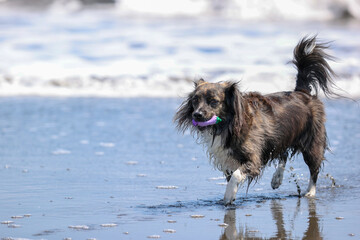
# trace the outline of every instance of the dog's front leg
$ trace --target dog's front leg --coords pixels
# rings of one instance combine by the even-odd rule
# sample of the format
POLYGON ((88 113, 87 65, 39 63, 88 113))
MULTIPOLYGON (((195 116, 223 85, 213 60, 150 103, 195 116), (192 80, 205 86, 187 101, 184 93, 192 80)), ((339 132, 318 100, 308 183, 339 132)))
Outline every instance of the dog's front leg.
POLYGON ((275 189, 279 188, 279 187, 282 183, 283 179, 283 175, 285 170, 286 161, 280 161, 276 170, 274 174, 273 175, 271 183, 272 188, 275 189))
POLYGON ((289 154, 286 153, 282 154, 279 160, 278 166, 274 174, 273 175, 271 183, 272 188, 275 189, 280 188, 278 187, 282 184, 283 178, 283 174, 285 170, 286 163, 288 155, 289 154))
POLYGON ((224 197, 225 206, 226 205, 232 204, 235 200, 238 189, 240 183, 242 184, 245 180, 246 179, 246 175, 242 173, 241 172, 238 168, 237 170, 232 173, 230 180, 227 184, 226 191, 224 197))

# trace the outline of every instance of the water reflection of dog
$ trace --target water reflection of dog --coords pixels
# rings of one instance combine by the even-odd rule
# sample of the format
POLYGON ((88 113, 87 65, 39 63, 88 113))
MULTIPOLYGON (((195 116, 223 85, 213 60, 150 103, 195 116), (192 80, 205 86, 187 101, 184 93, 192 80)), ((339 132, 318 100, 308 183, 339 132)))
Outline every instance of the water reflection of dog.
MULTIPOLYGON (((228 226, 220 237, 219 240, 224 240, 257 239, 263 239, 265 238, 257 235, 260 233, 256 230, 253 230, 247 226, 241 227, 238 233, 236 226, 236 209, 231 209, 226 212, 224 218, 224 223, 228 224, 228 226)), ((283 206, 280 200, 272 200, 270 205, 272 216, 276 226, 276 232, 273 236, 269 237, 264 237, 267 239, 288 239, 299 238, 291 234, 295 227, 293 227, 287 231, 285 228, 283 212, 283 206)), ((306 230, 303 235, 302 240, 319 240, 323 239, 319 226, 319 221, 318 217, 316 213, 316 199, 308 199, 308 225, 306 230)), ((296 218, 301 208, 301 199, 299 199, 294 214, 293 221, 296 218)))
POLYGON ((309 199, 308 201, 309 205, 308 209, 309 213, 308 220, 308 227, 304 235, 303 239, 310 240, 318 240, 323 239, 322 234, 319 227, 319 221, 318 217, 316 213, 316 200, 314 199, 309 199))

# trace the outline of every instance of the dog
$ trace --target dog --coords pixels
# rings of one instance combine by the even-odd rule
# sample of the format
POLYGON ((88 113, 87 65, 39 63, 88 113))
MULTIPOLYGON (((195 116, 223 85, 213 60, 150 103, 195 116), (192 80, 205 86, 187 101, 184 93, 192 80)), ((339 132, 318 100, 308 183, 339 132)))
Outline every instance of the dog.
POLYGON ((210 162, 226 176, 227 184, 224 200, 225 205, 233 204, 240 184, 248 180, 250 184, 253 180, 257 180, 265 166, 276 160, 278 164, 271 182, 272 189, 276 189, 281 185, 284 171, 287 160, 300 152, 310 171, 310 179, 307 191, 301 196, 314 197, 316 193, 316 184, 320 168, 324 159, 324 154, 328 147, 328 141, 325 126, 325 115, 324 106, 318 96, 320 88, 327 97, 335 94, 332 89, 335 85, 333 80, 336 75, 329 65, 327 60, 335 60, 326 51, 329 47, 329 43, 321 43, 317 41, 316 36, 307 37, 301 39, 294 49, 294 57, 292 61, 297 70, 295 91, 280 92, 264 95, 257 92, 240 92, 237 82, 226 81, 217 83, 211 83, 201 79, 195 82, 194 91, 190 93, 180 106, 174 117, 174 121, 178 130, 183 133, 188 129, 197 135, 198 139, 206 146, 210 162), (212 120, 215 116, 220 118, 220 122, 216 123, 212 120))

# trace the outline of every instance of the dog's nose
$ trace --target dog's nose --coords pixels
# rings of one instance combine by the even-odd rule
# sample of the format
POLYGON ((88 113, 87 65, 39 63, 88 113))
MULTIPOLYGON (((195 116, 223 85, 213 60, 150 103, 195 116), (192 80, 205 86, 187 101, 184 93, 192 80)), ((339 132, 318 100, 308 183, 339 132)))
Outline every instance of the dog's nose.
POLYGON ((195 112, 194 114, 193 112, 193 117, 195 120, 199 120, 203 118, 203 115, 199 112, 195 112))

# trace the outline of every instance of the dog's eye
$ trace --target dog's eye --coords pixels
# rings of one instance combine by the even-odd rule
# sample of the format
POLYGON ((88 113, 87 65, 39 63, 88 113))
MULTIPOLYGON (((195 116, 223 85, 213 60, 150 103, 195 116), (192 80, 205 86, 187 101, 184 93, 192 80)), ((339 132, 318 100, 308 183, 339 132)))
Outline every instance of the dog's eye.
POLYGON ((213 107, 217 107, 217 106, 219 102, 220 101, 218 101, 214 99, 210 101, 210 105, 213 107))
POLYGON ((197 105, 199 101, 200 100, 196 97, 192 99, 192 101, 193 105, 197 105))

